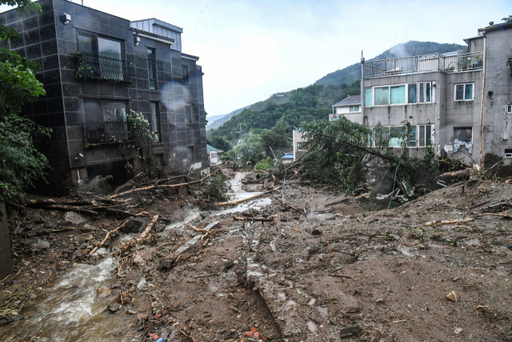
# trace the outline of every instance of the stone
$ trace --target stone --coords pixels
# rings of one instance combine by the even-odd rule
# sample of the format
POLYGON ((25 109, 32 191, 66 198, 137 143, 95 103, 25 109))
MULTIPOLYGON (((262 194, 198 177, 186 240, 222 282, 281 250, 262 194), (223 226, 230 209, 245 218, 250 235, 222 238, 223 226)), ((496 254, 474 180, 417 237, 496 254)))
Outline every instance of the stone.
POLYGON ((37 235, 35 236, 45 236, 50 235, 50 230, 43 228, 39 228, 40 229, 37 229, 35 234, 37 235))
POLYGON ((113 313, 117 312, 121 307, 122 306, 118 303, 113 303, 108 306, 108 310, 113 313))
POLYGON ((34 216, 33 222, 34 221, 36 223, 45 223, 45 221, 39 213, 36 213, 34 216))
POLYGON ((346 327, 340 330, 340 339, 346 339, 354 337, 359 337, 362 331, 362 329, 357 325, 353 325, 355 326, 346 327))
POLYGON ((93 226, 88 224, 84 224, 81 229, 82 232, 84 233, 91 232, 96 230, 96 227, 93 226))
POLYGON ((145 262, 144 261, 140 255, 139 254, 135 254, 134 259, 133 257, 133 262, 134 264, 139 266, 143 266, 145 262))
POLYGON ((97 295, 99 298, 103 298, 109 296, 112 292, 112 290, 105 286, 102 286, 97 289, 97 295))
POLYGON ((87 219, 75 212, 66 212, 64 216, 64 220, 71 223, 71 224, 78 225, 87 221, 87 219))
POLYGON ((457 302, 459 298, 458 299, 458 294, 454 291, 451 292, 446 296, 447 300, 454 302, 457 302))
POLYGON ((145 229, 146 225, 147 224, 143 221, 138 219, 130 219, 124 226, 121 230, 125 233, 140 233, 145 229))
POLYGON ((38 239, 37 240, 37 246, 41 249, 46 249, 50 248, 50 243, 44 240, 38 239))
POLYGON ((323 233, 321 229, 320 228, 316 228, 312 231, 312 235, 313 235, 317 236, 322 234, 323 233))
POLYGON ((458 327, 454 330, 454 334, 456 335, 460 334, 463 330, 462 328, 458 327))

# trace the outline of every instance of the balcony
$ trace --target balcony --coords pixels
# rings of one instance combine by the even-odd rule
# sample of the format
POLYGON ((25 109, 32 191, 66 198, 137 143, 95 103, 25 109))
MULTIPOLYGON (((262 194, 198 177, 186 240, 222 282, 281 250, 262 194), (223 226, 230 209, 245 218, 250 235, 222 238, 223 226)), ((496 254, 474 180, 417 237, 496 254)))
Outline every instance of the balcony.
POLYGON ((103 122, 99 123, 91 123, 83 125, 84 133, 84 142, 86 146, 94 145, 113 144, 123 142, 130 141, 131 139, 128 132, 128 124, 125 122, 103 122))
POLYGON ((90 79, 111 80, 121 82, 133 82, 134 78, 134 67, 125 60, 116 59, 99 55, 95 55, 78 52, 74 55, 77 62, 76 79, 90 79))
POLYGON ((365 62, 363 70, 365 79, 370 78, 388 76, 440 71, 443 72, 459 72, 477 70, 481 70, 483 67, 481 51, 473 53, 445 54, 439 53, 401 58, 395 58, 365 62))

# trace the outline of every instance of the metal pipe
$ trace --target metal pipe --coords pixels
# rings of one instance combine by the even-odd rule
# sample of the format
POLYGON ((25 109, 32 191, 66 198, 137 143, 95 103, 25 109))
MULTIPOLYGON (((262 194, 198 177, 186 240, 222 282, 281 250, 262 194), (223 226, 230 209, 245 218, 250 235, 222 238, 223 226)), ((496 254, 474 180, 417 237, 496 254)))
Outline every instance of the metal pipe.
POLYGON ((485 78, 486 70, 486 38, 485 29, 483 32, 484 45, 483 48, 483 54, 482 77, 482 86, 481 99, 480 122, 480 166, 483 171, 483 112, 484 100, 485 82, 486 76, 485 78))

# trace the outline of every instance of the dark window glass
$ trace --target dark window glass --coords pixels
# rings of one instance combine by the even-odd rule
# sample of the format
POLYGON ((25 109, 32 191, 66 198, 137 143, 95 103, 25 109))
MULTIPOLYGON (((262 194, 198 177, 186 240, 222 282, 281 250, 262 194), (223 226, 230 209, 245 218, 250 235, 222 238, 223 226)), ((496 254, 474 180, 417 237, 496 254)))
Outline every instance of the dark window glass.
POLYGON ((149 48, 147 49, 148 67, 149 79, 150 89, 157 89, 156 68, 156 60, 155 49, 149 48))

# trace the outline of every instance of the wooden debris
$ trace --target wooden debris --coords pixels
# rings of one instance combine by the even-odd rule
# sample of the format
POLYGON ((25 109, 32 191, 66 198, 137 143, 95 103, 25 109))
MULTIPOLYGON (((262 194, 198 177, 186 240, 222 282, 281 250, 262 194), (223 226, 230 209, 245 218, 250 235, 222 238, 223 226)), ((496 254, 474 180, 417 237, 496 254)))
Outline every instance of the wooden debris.
POLYGON ((127 220, 121 225, 113 230, 109 231, 106 235, 104 239, 89 253, 89 256, 92 256, 100 247, 104 245, 110 235, 114 233, 126 225, 129 221, 127 220))
POLYGON ((465 218, 467 219, 455 220, 446 220, 438 221, 434 220, 430 222, 426 222, 425 225, 426 226, 432 226, 445 225, 456 224, 474 221, 476 219, 474 218, 465 218))
POLYGON ((252 196, 247 198, 242 199, 228 202, 222 202, 216 204, 220 206, 232 205, 244 202, 250 200, 260 197, 262 197, 268 194, 278 190, 282 187, 280 186, 278 187, 273 189, 262 193, 257 195, 252 196))
POLYGON ((279 201, 284 205, 302 214, 303 212, 299 209, 295 207, 294 207, 282 200, 275 196, 273 196, 273 198, 278 200, 279 201))
POLYGON ((470 173, 470 168, 462 170, 451 172, 447 172, 440 175, 439 178, 444 179, 452 179, 465 178, 469 177, 470 173))
POLYGON ((274 215, 266 218, 262 217, 233 217, 234 220, 249 221, 273 221, 275 217, 276 219, 278 216, 279 215, 274 215))

